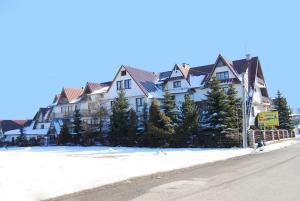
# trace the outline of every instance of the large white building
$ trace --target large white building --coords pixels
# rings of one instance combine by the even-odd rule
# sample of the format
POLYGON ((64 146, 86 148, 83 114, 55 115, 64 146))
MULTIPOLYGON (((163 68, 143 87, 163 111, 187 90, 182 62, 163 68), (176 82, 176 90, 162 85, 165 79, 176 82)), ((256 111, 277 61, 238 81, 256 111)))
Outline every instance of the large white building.
POLYGON ((238 96, 242 98, 243 86, 242 84, 244 79, 247 101, 247 107, 248 125, 254 125, 256 115, 262 111, 266 111, 270 109, 271 103, 268 92, 259 58, 247 56, 243 59, 231 61, 219 55, 213 64, 193 67, 185 63, 176 65, 168 71, 160 72, 151 72, 141 69, 123 65, 118 70, 115 76, 111 82, 99 83, 88 82, 84 87, 78 89, 70 88, 63 88, 60 94, 56 95, 53 102, 49 107, 49 110, 44 120, 45 124, 41 121, 35 120, 35 129, 40 126, 44 126, 43 133, 58 134, 63 123, 64 122, 68 123, 72 133, 72 123, 75 109, 80 110, 85 128, 92 128, 99 123, 97 113, 100 108, 104 107, 111 112, 111 106, 121 89, 125 90, 126 97, 131 107, 141 116, 144 103, 149 106, 152 100, 156 99, 159 101, 163 100, 164 91, 169 90, 178 105, 184 100, 184 95, 188 93, 196 103, 199 109, 205 111, 205 103, 206 95, 209 90, 208 83, 214 76, 220 81, 221 85, 225 92, 227 91, 229 84, 233 84, 238 92, 238 96), (45 130, 45 125, 47 128, 47 132, 45 130))
POLYGON ((193 100, 197 103, 200 109, 205 107, 205 103, 206 95, 209 90, 208 83, 214 76, 220 81, 221 85, 225 92, 227 91, 229 84, 233 84, 238 92, 238 96, 242 97, 243 88, 242 79, 244 78, 247 101, 247 113, 249 121, 249 125, 254 125, 256 115, 261 112, 269 110, 271 105, 260 62, 257 56, 251 58, 248 54, 247 58, 233 61, 230 61, 219 55, 213 64, 201 66, 192 67, 188 64, 177 64, 169 71, 155 73, 136 68, 125 66, 121 66, 116 75, 110 87, 104 97, 107 102, 107 107, 110 108, 111 104, 110 104, 118 95, 119 89, 124 88, 130 106, 138 112, 140 112, 144 102, 149 104, 154 97, 159 100, 163 99, 164 90, 169 90, 173 95, 175 100, 178 105, 184 100, 184 95, 189 94, 193 100))

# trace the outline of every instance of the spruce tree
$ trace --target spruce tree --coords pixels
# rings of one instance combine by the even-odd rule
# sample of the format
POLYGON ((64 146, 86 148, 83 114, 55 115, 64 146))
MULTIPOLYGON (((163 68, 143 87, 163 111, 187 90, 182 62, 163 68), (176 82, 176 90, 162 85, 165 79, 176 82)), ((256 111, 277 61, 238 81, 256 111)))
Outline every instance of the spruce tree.
POLYGON ((75 144, 79 144, 82 138, 82 130, 83 132, 82 123, 80 111, 79 109, 76 109, 74 113, 73 121, 74 129, 75 136, 74 137, 74 142, 75 144))
POLYGON ((61 129, 59 136, 58 141, 60 145, 66 145, 66 144, 71 142, 72 141, 72 137, 70 133, 69 134, 69 130, 68 127, 66 123, 64 123, 61 129))
POLYGON ((242 135, 241 137, 242 127, 242 103, 241 99, 237 97, 237 93, 238 93, 235 88, 231 83, 227 92, 227 110, 226 127, 226 132, 231 141, 231 142, 235 142, 238 147, 241 143, 242 135))
POLYGON ((169 91, 170 90, 166 89, 164 94, 164 98, 162 102, 162 107, 163 111, 167 117, 168 116, 171 119, 172 123, 176 122, 176 117, 177 119, 176 114, 175 108, 176 106, 175 101, 172 95, 169 91))
POLYGON ((278 110, 279 124, 279 128, 282 129, 286 129, 290 130, 293 128, 291 116, 290 117, 291 113, 290 109, 288 106, 287 101, 285 97, 284 98, 282 94, 278 89, 277 96, 274 100, 273 105, 274 103, 274 108, 277 112, 278 110))
POLYGON ((137 128, 137 124, 138 118, 136 113, 134 109, 131 108, 129 111, 129 119, 128 132, 128 136, 130 141, 134 141, 136 140, 137 128))
POLYGON ((173 139, 173 142, 174 146, 186 146, 188 142, 192 135, 196 135, 198 133, 199 125, 198 118, 199 120, 199 113, 193 100, 191 100, 190 96, 186 93, 184 100, 184 101, 181 105, 179 111, 178 120, 178 124, 176 130, 176 134, 173 139))
POLYGON ((237 130, 237 132, 241 131, 242 127, 242 104, 241 99, 237 97, 237 92, 235 88, 231 83, 229 86, 229 88, 227 94, 227 104, 228 108, 227 113, 227 119, 226 126, 227 124, 227 129, 230 129, 236 132, 237 130))
POLYGON ((121 90, 118 95, 118 96, 114 101, 112 105, 112 113, 110 125, 110 139, 111 143, 115 144, 119 144, 123 141, 120 139, 128 136, 128 109, 129 105, 128 102, 125 97, 125 93, 124 89, 121 89, 121 90))
POLYGON ((148 109, 147 102, 144 102, 143 107, 143 118, 142 122, 144 127, 144 133, 148 132, 147 131, 147 127, 148 115, 148 109))
POLYGON ((157 100, 154 99, 151 104, 149 110, 149 123, 153 124, 153 126, 160 127, 163 125, 161 123, 162 121, 160 117, 160 113, 159 106, 157 100))
POLYGON ((154 99, 151 104, 149 110, 149 117, 147 125, 147 131, 145 136, 146 138, 146 145, 150 146, 151 147, 159 147, 164 146, 165 142, 165 132, 163 128, 164 126, 164 122, 161 117, 161 114, 159 108, 158 102, 154 99))
POLYGON ((99 124, 98 126, 100 134, 104 133, 103 132, 105 120, 106 119, 108 115, 108 111, 104 106, 100 106, 99 109, 99 110, 96 115, 97 116, 99 120, 99 124))
POLYGON ((226 103, 226 96, 224 92, 220 86, 219 81, 214 77, 209 83, 210 91, 206 94, 207 100, 206 99, 207 107, 207 112, 204 119, 205 119, 204 122, 208 128, 220 132, 224 131, 227 127, 228 107, 226 103))

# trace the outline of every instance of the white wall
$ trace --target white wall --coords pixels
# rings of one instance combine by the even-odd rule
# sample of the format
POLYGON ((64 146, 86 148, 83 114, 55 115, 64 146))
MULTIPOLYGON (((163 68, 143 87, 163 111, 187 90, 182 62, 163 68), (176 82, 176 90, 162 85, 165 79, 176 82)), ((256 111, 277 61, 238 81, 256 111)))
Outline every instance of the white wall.
MULTIPOLYGON (((166 83, 165 88, 166 89, 171 90, 175 90, 182 89, 190 88, 190 86, 188 82, 184 79, 178 79, 180 80, 169 81, 166 83), (173 82, 177 82, 175 81, 181 81, 181 87, 179 88, 174 88, 173 86, 173 82)), ((169 91, 171 92, 173 91, 169 91)))
POLYGON ((123 88, 124 86, 124 80, 131 79, 131 89, 125 89, 126 97, 137 96, 143 96, 145 95, 143 92, 132 78, 127 71, 125 76, 121 76, 121 71, 126 69, 123 67, 118 73, 108 92, 105 95, 105 99, 109 100, 113 99, 117 97, 119 92, 117 89, 117 81, 123 81, 123 88))
POLYGON ((220 67, 216 67, 215 71, 213 73, 212 77, 216 77, 216 74, 220 72, 223 72, 228 71, 229 73, 229 79, 237 77, 232 73, 232 71, 226 66, 222 66, 220 67))
POLYGON ((179 70, 173 70, 173 71, 170 77, 178 77, 183 76, 182 72, 179 70))

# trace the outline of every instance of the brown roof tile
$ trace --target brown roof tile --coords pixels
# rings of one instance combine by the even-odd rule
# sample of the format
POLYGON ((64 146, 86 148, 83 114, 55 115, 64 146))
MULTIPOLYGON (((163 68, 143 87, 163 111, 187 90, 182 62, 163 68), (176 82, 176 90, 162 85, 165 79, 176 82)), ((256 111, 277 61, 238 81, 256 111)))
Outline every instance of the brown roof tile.
POLYGON ((123 66, 130 75, 138 85, 145 94, 148 95, 149 92, 157 90, 156 89, 155 84, 154 82, 158 79, 157 75, 153 72, 146 71, 141 69, 138 69, 133 67, 127 66, 123 66))
POLYGON ((63 96, 65 96, 67 98, 68 102, 70 102, 80 97, 83 93, 84 89, 80 88, 63 88, 60 98, 63 96))

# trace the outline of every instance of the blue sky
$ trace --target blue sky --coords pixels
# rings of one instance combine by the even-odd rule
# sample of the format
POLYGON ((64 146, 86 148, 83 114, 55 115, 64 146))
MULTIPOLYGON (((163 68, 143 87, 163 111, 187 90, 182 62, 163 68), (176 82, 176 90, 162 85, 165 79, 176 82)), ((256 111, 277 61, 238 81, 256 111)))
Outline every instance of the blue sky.
POLYGON ((186 62, 193 66, 209 64, 214 62, 219 53, 232 60, 243 58, 247 52, 260 57, 270 95, 274 96, 279 88, 287 98, 290 105, 294 108, 300 107, 299 101, 300 97, 298 86, 300 71, 298 59, 300 43, 299 18, 300 20, 299 1, 246 1, 236 0, 218 1, 214 0, 202 1, 153 0, 149 1, 132 0, 122 1, 111 0, 107 1, 89 0, 0 0, 0 119, 17 119, 32 118, 39 107, 46 106, 50 104, 55 94, 59 92, 64 87, 82 87, 88 81, 102 82, 112 80, 115 73, 121 64, 125 64, 146 69, 150 71, 162 71, 171 69, 175 63, 186 62))

